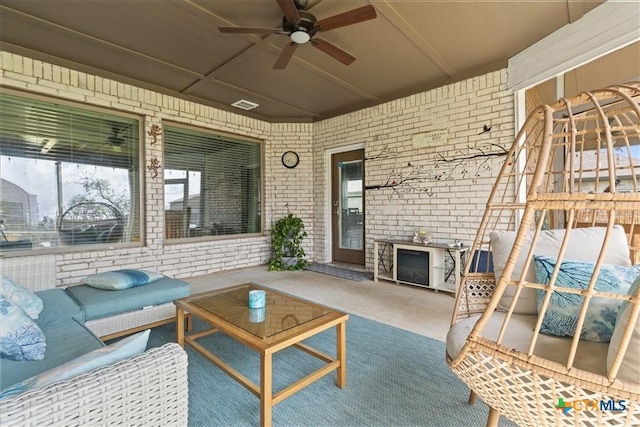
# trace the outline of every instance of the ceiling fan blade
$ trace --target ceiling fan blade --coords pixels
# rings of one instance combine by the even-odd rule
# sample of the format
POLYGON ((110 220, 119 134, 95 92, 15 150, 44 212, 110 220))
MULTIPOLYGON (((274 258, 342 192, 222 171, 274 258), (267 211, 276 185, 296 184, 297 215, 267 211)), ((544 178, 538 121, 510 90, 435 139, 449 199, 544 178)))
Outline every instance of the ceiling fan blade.
POLYGON ((262 34, 269 34, 274 33, 281 30, 279 28, 273 29, 275 28, 257 27, 218 27, 219 31, 222 33, 239 33, 262 34))
POLYGON ((273 67, 273 69, 277 70, 284 69, 287 65, 292 57, 295 51, 299 44, 292 42, 286 45, 282 50, 278 58, 273 67))
POLYGON ((301 20, 300 15, 296 6, 293 0, 276 0, 283 13, 287 21, 293 23, 297 25, 300 24, 301 20))
POLYGON ((326 31, 341 27, 358 23, 376 18, 377 16, 375 9, 372 5, 369 5, 358 8, 320 20, 315 23, 314 28, 318 31, 326 31))
POLYGON ((356 58, 345 51, 330 43, 323 39, 315 38, 311 40, 312 45, 327 54, 346 65, 350 65, 356 58))

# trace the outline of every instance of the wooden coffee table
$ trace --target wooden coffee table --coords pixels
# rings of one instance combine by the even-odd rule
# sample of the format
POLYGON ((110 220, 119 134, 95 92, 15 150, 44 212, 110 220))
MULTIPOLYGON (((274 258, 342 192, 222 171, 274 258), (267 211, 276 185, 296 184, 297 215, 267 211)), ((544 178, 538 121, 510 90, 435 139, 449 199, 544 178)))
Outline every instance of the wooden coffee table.
POLYGON ((335 370, 337 374, 336 384, 340 389, 346 385, 346 323, 348 314, 255 284, 244 284, 219 290, 198 294, 174 301, 177 312, 177 341, 181 346, 190 345, 205 357, 245 387, 260 399, 260 423, 264 426, 271 425, 273 406, 313 382, 335 370), (218 332, 222 332, 259 353, 261 357, 260 376, 260 386, 257 385, 197 342, 197 339, 218 332), (289 346, 294 346, 327 363, 321 368, 274 394, 272 390, 272 362, 273 354, 289 346), (336 357, 327 355, 300 342, 334 326, 336 327, 336 357), (211 328, 185 335, 185 312, 209 324, 211 328), (248 294, 250 290, 266 290, 266 307, 262 309, 248 309, 248 294))

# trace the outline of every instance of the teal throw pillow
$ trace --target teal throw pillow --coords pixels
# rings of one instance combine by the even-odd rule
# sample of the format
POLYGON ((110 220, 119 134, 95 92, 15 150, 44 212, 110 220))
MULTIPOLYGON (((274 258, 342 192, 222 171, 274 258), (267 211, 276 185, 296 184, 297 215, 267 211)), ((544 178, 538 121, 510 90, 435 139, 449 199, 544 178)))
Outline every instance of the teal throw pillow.
POLYGON ((123 339, 113 344, 93 351, 47 371, 6 388, 0 391, 0 399, 8 398, 27 391, 41 388, 54 382, 63 381, 82 374, 86 373, 103 366, 109 365, 128 358, 134 355, 145 351, 150 331, 149 329, 123 339))
POLYGON ((109 290, 121 290, 148 284, 165 277, 161 274, 156 272, 143 270, 131 269, 122 269, 113 271, 94 274, 83 279, 83 283, 95 288, 109 290))
POLYGON ((17 303, 1 294, 0 297, 0 358, 20 361, 41 360, 44 358, 46 347, 45 335, 35 322, 31 319, 17 303))
POLYGON ((9 277, 2 273, 2 276, 0 294, 12 300, 16 303, 33 319, 37 319, 40 313, 43 309, 43 301, 35 294, 24 286, 16 283, 9 277))
MULTIPOLYGON (((557 336, 573 336, 575 331, 584 298, 580 295, 554 291, 550 299, 548 308, 543 319, 540 332, 557 336)), ((598 297, 591 299, 579 338, 587 341, 604 342, 610 342, 620 309, 621 300, 598 297)), ((595 285, 595 290, 616 294, 626 294, 634 281, 640 274, 640 265, 632 266, 624 266, 605 264, 601 269, 595 285)), ((595 268, 595 262, 586 262, 566 260, 561 263, 555 286, 579 289, 587 289, 595 268)), ((536 279, 537 283, 548 284, 557 261, 555 257, 539 256, 534 256, 536 279)), ((539 290, 537 297, 538 312, 540 311, 545 294, 544 290, 539 290)))

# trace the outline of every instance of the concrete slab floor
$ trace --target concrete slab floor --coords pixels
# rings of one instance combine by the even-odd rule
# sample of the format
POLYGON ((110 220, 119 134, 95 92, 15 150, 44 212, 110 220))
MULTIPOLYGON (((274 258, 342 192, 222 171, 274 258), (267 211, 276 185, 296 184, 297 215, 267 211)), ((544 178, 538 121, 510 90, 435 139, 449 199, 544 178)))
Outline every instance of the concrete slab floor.
POLYGON ((445 342, 455 300, 452 294, 423 288, 397 284, 383 281, 376 282, 370 281, 359 282, 310 271, 295 271, 271 272, 266 265, 240 269, 223 271, 201 276, 183 279, 191 284, 192 294, 251 282, 266 286, 353 314, 381 322, 445 342))

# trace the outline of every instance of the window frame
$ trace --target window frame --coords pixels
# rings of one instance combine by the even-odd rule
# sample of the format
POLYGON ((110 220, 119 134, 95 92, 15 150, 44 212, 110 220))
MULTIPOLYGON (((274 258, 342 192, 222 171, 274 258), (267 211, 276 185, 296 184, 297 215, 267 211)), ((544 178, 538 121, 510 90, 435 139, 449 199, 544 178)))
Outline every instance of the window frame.
MULTIPOLYGON (((136 201, 139 207, 137 218, 139 233, 137 241, 124 242, 65 245, 46 247, 35 249, 20 249, 0 252, 0 257, 16 257, 81 252, 132 248, 146 246, 146 214, 147 210, 145 194, 146 190, 145 168, 146 160, 146 142, 144 133, 145 116, 113 108, 108 108, 61 98, 0 86, 2 93, 20 98, 65 106, 77 109, 134 120, 138 121, 138 130, 137 134, 138 142, 138 165, 137 180, 139 190, 137 196, 130 199, 132 203, 136 201)), ((64 212, 60 212, 56 222, 56 230, 58 232, 59 218, 64 212)))
POLYGON ((236 134, 206 127, 186 124, 179 122, 167 120, 163 120, 162 126, 163 132, 163 172, 162 176, 163 192, 163 201, 162 205, 164 226, 162 231, 164 244, 168 246, 172 245, 190 243, 245 239, 265 236, 265 140, 240 134, 236 134), (213 235, 208 235, 189 237, 167 238, 167 231, 166 227, 167 219, 166 211, 165 207, 168 202, 165 199, 165 187, 167 184, 164 173, 165 170, 175 170, 175 168, 167 166, 166 146, 167 142, 166 133, 166 126, 209 135, 213 137, 224 138, 257 144, 259 148, 260 186, 259 193, 260 231, 251 233, 244 233, 213 235))

